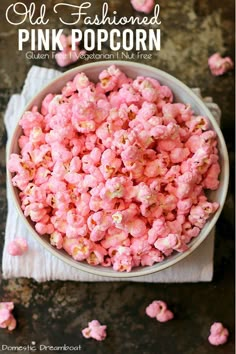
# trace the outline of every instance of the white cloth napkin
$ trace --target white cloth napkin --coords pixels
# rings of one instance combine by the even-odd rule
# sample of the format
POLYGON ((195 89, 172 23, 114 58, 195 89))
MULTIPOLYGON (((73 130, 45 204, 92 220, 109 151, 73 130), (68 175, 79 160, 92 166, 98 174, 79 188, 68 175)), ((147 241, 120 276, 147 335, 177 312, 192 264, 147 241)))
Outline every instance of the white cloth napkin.
MULTIPOLYGON (((52 255, 35 240, 21 221, 13 203, 8 186, 7 186, 8 211, 5 234, 5 242, 3 252, 3 276, 5 279, 17 277, 22 277, 33 278, 39 282, 51 280, 97 281, 120 281, 116 278, 109 278, 90 274, 76 269, 64 263, 60 260, 52 255), (13 240, 16 236, 27 238, 29 249, 22 257, 14 257, 9 255, 6 248, 8 243, 13 240)), ((125 280, 139 282, 167 282, 188 282, 211 281, 213 274, 214 237, 215 231, 214 229, 204 242, 190 255, 175 265, 169 268, 151 275, 124 279, 125 280)), ((30 70, 27 76, 22 93, 12 96, 8 104, 5 116, 5 123, 7 130, 9 140, 19 119, 19 115, 29 100, 46 84, 60 74, 60 72, 50 69, 34 66, 30 70)), ((219 121, 221 113, 219 108, 209 97, 204 99, 218 121, 219 121)), ((197 94, 200 95, 200 89, 194 89, 197 94)))

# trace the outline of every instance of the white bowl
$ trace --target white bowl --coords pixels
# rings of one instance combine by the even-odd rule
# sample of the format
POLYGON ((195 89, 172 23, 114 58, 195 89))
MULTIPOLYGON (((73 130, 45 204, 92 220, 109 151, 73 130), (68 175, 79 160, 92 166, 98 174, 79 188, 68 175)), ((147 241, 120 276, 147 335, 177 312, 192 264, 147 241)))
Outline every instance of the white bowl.
MULTIPOLYGON (((12 185, 10 172, 8 175, 8 180, 14 201, 21 218, 34 238, 50 252, 66 263, 80 270, 102 276, 122 278, 141 276, 160 271, 177 263, 192 253, 204 240, 208 235, 218 219, 224 204, 227 192, 229 177, 229 163, 226 145, 221 131, 219 127, 211 113, 202 101, 184 84, 172 76, 156 68, 145 65, 132 62, 118 61, 103 61, 80 66, 66 72, 53 81, 44 88, 29 102, 24 111, 28 111, 35 105, 40 105, 44 97, 49 93, 59 93, 62 87, 79 72, 84 72, 91 80, 96 82, 98 79, 98 74, 104 69, 113 64, 117 66, 130 77, 134 78, 138 76, 151 77, 156 79, 161 83, 170 87, 174 94, 174 98, 175 102, 182 102, 186 104, 190 104, 196 114, 206 116, 209 120, 212 128, 216 133, 218 137, 218 145, 220 157, 221 170, 219 187, 217 191, 211 191, 209 195, 210 201, 216 201, 221 205, 216 212, 207 222, 197 238, 193 239, 189 244, 189 249, 183 253, 175 253, 167 258, 163 261, 152 266, 133 268, 131 272, 116 272, 111 267, 107 268, 100 266, 92 266, 84 262, 78 262, 74 260, 63 250, 58 250, 52 246, 47 238, 41 236, 36 232, 30 219, 25 217, 20 207, 19 192, 17 188, 12 185)), ((22 132, 21 127, 18 125, 15 130, 8 149, 8 161, 10 153, 19 153, 18 140, 22 132)), ((19 117, 21 117, 24 112, 19 117)))

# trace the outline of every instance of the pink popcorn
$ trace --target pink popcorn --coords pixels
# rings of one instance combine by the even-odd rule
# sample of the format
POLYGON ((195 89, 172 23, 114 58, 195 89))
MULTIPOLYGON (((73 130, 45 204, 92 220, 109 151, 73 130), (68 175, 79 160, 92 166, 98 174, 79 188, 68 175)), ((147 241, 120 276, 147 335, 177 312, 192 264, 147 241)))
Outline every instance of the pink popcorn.
POLYGON ((126 246, 119 246, 116 248, 110 248, 109 251, 109 255, 111 256, 113 267, 114 270, 122 272, 124 271, 129 272, 131 271, 133 263, 133 259, 130 248, 126 246))
POLYGON ((83 237, 76 238, 72 238, 72 239, 64 237, 63 244, 63 248, 77 261, 81 261, 87 259, 87 258, 90 254, 92 250, 92 244, 90 241, 83 237))
MULTIPOLYGON (((152 253, 152 255, 149 255, 149 252, 150 254, 152 248, 148 241, 147 235, 144 235, 138 238, 132 239, 130 247, 132 253, 136 259, 137 260, 140 262, 145 263, 145 261, 151 263, 154 258, 157 258, 157 254, 152 253), (144 255, 150 256, 149 259, 145 259, 141 257, 146 256, 144 255)), ((161 254, 159 252, 158 256, 160 260, 160 258, 161 254)))
MULTIPOLYGON (((158 147, 160 151, 163 151, 172 152, 173 149, 177 149, 178 146, 181 145, 180 142, 170 138, 168 139, 163 139, 159 141, 158 142, 158 147)), ((181 152, 183 151, 179 150, 180 148, 176 151, 175 156, 179 156, 179 152, 181 152)), ((173 158, 171 159, 173 160, 173 158)), ((173 162, 175 161, 171 161, 173 162)), ((174 155, 173 156, 174 158, 174 155)))
POLYGON ((216 137, 216 133, 214 131, 210 130, 209 130, 205 132, 200 136, 200 146, 203 147, 208 146, 213 147, 217 145, 216 137))
POLYGON ((166 223, 170 231, 175 232, 178 234, 181 234, 183 222, 184 223, 186 219, 187 218, 183 215, 179 215, 177 214, 176 218, 173 220, 167 220, 166 223))
POLYGON ((107 230, 111 225, 111 218, 104 212, 99 211, 99 212, 93 214, 88 217, 87 223, 89 228, 91 232, 90 235, 90 239, 95 242, 99 241, 103 239, 107 230))
POLYGON ((56 53, 55 58, 57 63, 60 67, 64 67, 69 65, 77 61, 80 57, 80 56, 85 54, 87 52, 79 49, 79 43, 77 43, 76 49, 72 50, 71 44, 72 46, 71 37, 72 36, 68 36, 68 37, 62 34, 60 37, 60 41, 63 47, 63 50, 60 52, 56 53))
POLYGON ((82 333, 85 338, 92 338, 98 341, 101 341, 105 339, 106 337, 106 330, 107 326, 105 325, 101 325, 98 320, 94 320, 88 323, 88 327, 82 330, 82 333))
POLYGON ((164 85, 162 86, 160 86, 159 93, 159 97, 160 101, 157 104, 158 108, 162 109, 163 106, 167 103, 171 103, 173 100, 173 94, 169 87, 168 87, 164 85))
POLYGON ((36 126, 40 127, 44 127, 43 126, 44 117, 40 113, 32 111, 29 111, 25 112, 19 122, 19 124, 22 128, 26 136, 29 136, 31 129, 32 129, 36 126))
POLYGON ((61 67, 65 67, 71 64, 76 62, 79 59, 80 53, 78 49, 74 51, 66 51, 64 50, 58 53, 56 53, 55 58, 57 65, 61 67))
POLYGON ((189 214, 190 209, 191 209, 192 204, 192 200, 191 198, 187 198, 185 199, 179 200, 177 204, 178 211, 177 209, 178 215, 182 215, 189 214))
POLYGON ((10 331, 14 330, 16 327, 16 321, 12 313, 13 308, 14 310, 14 306, 13 302, 0 302, 0 328, 6 328, 10 331))
POLYGON ((136 11, 142 12, 147 14, 151 12, 153 9, 155 4, 154 0, 131 0, 131 4, 136 11))
POLYGON ((47 96, 43 99, 41 109, 41 114, 43 115, 47 115, 49 113, 48 110, 50 102, 52 101, 55 95, 54 95, 50 93, 51 94, 45 95, 47 96))
POLYGON ((178 243, 179 235, 170 233, 168 236, 160 238, 158 238, 154 244, 155 248, 156 248, 163 253, 167 255, 171 254, 173 251, 173 250, 177 248, 178 243))
POLYGON ((119 91, 120 96, 122 100, 122 103, 133 104, 134 104, 140 101, 140 97, 141 97, 139 93, 131 86, 133 85, 126 83, 128 84, 123 84, 120 90, 119 91))
POLYGON ((229 331, 224 327, 222 323, 218 322, 214 322, 216 323, 213 323, 210 329, 210 334, 208 338, 209 343, 215 346, 222 345, 226 343, 228 339, 229 333, 229 331))
POLYGON ((94 244, 91 252, 87 258, 87 260, 88 264, 93 265, 95 266, 99 264, 103 264, 104 262, 105 257, 107 256, 107 252, 102 246, 98 244, 94 244))
POLYGON ((120 88, 122 85, 123 84, 127 82, 127 79, 124 73, 123 73, 117 68, 113 65, 111 65, 107 70, 103 70, 100 74, 99 76, 99 80, 101 81, 99 88, 100 87, 106 92, 113 90, 116 88, 120 88))
POLYGON ((62 92, 63 96, 68 97, 72 96, 75 92, 76 91, 76 87, 73 81, 70 81, 65 84, 67 85, 63 87, 62 92))
POLYGON ((140 218, 136 218, 128 223, 127 224, 127 229, 132 236, 136 238, 136 237, 140 237, 146 234, 147 230, 146 226, 145 221, 140 218))
POLYGON ((156 201, 156 197, 149 187, 143 182, 140 183, 134 187, 134 189, 135 197, 137 201, 143 203, 141 204, 149 205, 156 201))
POLYGON ((208 60, 208 64, 212 74, 215 76, 219 76, 233 69, 234 64, 230 57, 228 57, 222 58, 220 54, 218 53, 216 53, 211 56, 210 56, 208 60))
POLYGON ((202 133, 202 129, 204 131, 208 129, 209 125, 208 121, 205 117, 201 116, 196 116, 198 117, 193 117, 195 118, 186 123, 186 125, 190 128, 190 132, 198 135, 202 133))
POLYGON ((7 249, 9 254, 13 256, 20 256, 25 253, 28 249, 28 244, 26 240, 26 239, 17 237, 19 238, 16 238, 11 242, 7 245, 7 249))
POLYGON ((172 319, 173 319, 174 315, 171 311, 167 309, 167 307, 166 303, 160 300, 154 300, 146 309, 146 313, 149 317, 158 319, 157 320, 157 321, 162 322, 166 322, 172 319))
POLYGON ((48 182, 49 179, 51 175, 51 171, 48 169, 42 166, 40 166, 37 170, 35 176, 35 183, 36 185, 40 185, 46 182, 48 182))
POLYGON ((148 102, 152 103, 156 101, 158 98, 158 91, 156 89, 149 80, 145 80, 141 86, 141 92, 143 99, 144 99, 148 102))
POLYGON ((150 244, 154 244, 157 238, 161 236, 162 237, 164 237, 168 235, 169 231, 169 229, 166 224, 165 221, 164 217, 161 217, 161 218, 154 220, 152 227, 148 232, 148 241, 150 244))
POLYGON ((163 177, 163 182, 167 184, 171 182, 175 181, 180 174, 180 169, 179 165, 173 165, 175 166, 171 166, 167 173, 163 177))
POLYGON ((128 236, 128 232, 124 231, 114 227, 115 228, 109 228, 106 233, 104 238, 102 239, 101 244, 105 249, 108 249, 112 247, 118 247, 119 245, 123 245, 125 240, 127 240, 128 236))
POLYGON ((220 171, 220 166, 218 162, 213 164, 212 164, 207 171, 202 183, 203 183, 204 188, 215 190, 218 188, 219 184, 218 175, 219 177, 220 171))
POLYGON ((139 182, 143 179, 143 175, 144 167, 141 162, 136 162, 138 163, 134 163, 134 165, 133 165, 131 170, 127 171, 129 172, 129 177, 135 181, 135 182, 139 182))
POLYGON ((135 146, 128 146, 128 147, 124 149, 121 153, 122 162, 123 162, 127 170, 133 170, 135 164, 137 164, 137 160, 140 160, 142 157, 142 155, 139 149, 135 146))
POLYGON ((29 160, 25 160, 17 155, 16 154, 12 154, 8 163, 8 167, 10 172, 14 173, 15 172, 19 174, 24 180, 28 181, 33 179, 35 175, 35 168, 33 163, 29 160))
POLYGON ((151 266, 156 263, 162 262, 164 260, 164 256, 160 251, 155 249, 151 249, 148 253, 142 255, 141 258, 141 265, 144 266, 151 266))
POLYGON ((201 140, 198 135, 193 135, 189 137, 189 138, 185 144, 185 146, 189 149, 191 153, 195 153, 201 146, 201 140))
POLYGON ((47 213, 47 211, 43 203, 32 203, 28 205, 27 205, 24 211, 25 216, 30 216, 31 220, 35 222, 37 222, 41 220, 47 213))
POLYGON ((142 215, 143 216, 151 220, 150 221, 150 222, 154 222, 152 221, 158 218, 162 215, 163 211, 161 207, 159 205, 157 201, 155 201, 149 205, 145 204, 141 204, 140 207, 140 211, 142 215))
POLYGON ((151 118, 151 117, 155 115, 157 109, 155 104, 144 101, 141 108, 138 112, 137 117, 138 120, 142 121, 142 120, 146 121, 151 118))
POLYGON ((163 113, 164 119, 169 119, 167 120, 171 121, 175 123, 176 121, 177 116, 180 114, 180 104, 176 103, 172 104, 171 103, 167 103, 162 107, 162 111, 163 113))
POLYGON ((90 82, 87 76, 83 73, 80 73, 80 72, 74 77, 73 82, 74 87, 75 85, 76 90, 80 91, 79 92, 90 85, 90 82))
MULTIPOLYGON (((191 194, 193 189, 193 185, 189 183, 183 183, 179 182, 176 190, 173 189, 173 193, 175 194, 177 198, 182 199, 189 197, 191 194)), ((168 191, 171 192, 171 190, 168 191)))
POLYGON ((66 221, 66 215, 64 211, 58 209, 53 216, 51 216, 50 220, 52 224, 53 225, 55 230, 60 232, 64 234, 66 233, 67 222, 66 221))
POLYGON ((160 85, 159 81, 153 78, 146 78, 142 76, 138 76, 133 82, 133 86, 136 90, 140 92, 144 89, 147 88, 155 88, 156 90, 160 89, 161 85, 160 85))
POLYGON ((123 210, 117 211, 113 214, 112 215, 112 221, 118 228, 120 224, 121 224, 129 222, 138 214, 138 208, 136 204, 134 203, 130 203, 128 208, 127 209, 123 208, 123 210))
POLYGON ((80 236, 86 236, 88 232, 88 228, 86 224, 85 219, 83 216, 78 213, 77 209, 70 209, 66 214, 66 220, 67 224, 65 228, 65 233, 68 238, 76 238, 80 236))
POLYGON ((126 188, 130 187, 131 185, 128 180, 124 177, 113 177, 106 181, 104 188, 101 190, 100 197, 103 199, 109 198, 107 199, 121 198, 125 196, 126 188), (127 187, 126 185, 127 183, 127 187))
POLYGON ((164 117, 163 116, 164 122, 165 124, 170 122, 174 123, 178 122, 179 123, 186 122, 190 120, 193 112, 192 111, 190 106, 179 103, 169 104, 171 103, 166 103, 162 108, 162 110, 164 117))
POLYGON ((158 193, 157 197, 160 207, 165 211, 171 211, 176 209, 177 199, 174 195, 165 195, 161 193, 158 193))
MULTIPOLYGON (((63 249, 77 262, 83 261, 94 266, 99 265, 112 268, 117 271, 130 271, 136 266, 150 266, 162 261, 174 252, 185 252, 191 239, 198 236, 207 221, 220 205, 216 203, 210 203, 205 195, 205 189, 217 190, 220 170, 216 133, 208 128, 208 120, 204 117, 195 115, 190 106, 182 103, 173 103, 173 94, 169 88, 160 84, 156 79, 138 76, 135 80, 129 78, 114 65, 100 73, 98 83, 92 83, 84 73, 79 73, 62 88, 61 92, 49 94, 43 99, 41 107, 33 107, 31 111, 25 112, 20 121, 22 133, 18 141, 20 154, 12 154, 7 166, 12 176, 12 184, 18 188, 21 207, 26 217, 30 218, 38 234, 48 238, 51 244, 58 249, 63 249)), ((64 36, 62 40, 65 52, 70 52, 70 39, 64 36)))
POLYGON ((167 170, 167 169, 163 163, 160 159, 156 159, 156 160, 148 162, 145 168, 144 172, 145 176, 149 177, 153 177, 162 176, 166 174, 167 170))
POLYGON ((36 230, 40 235, 49 234, 53 233, 54 230, 54 226, 51 224, 50 223, 46 224, 42 222, 38 222, 35 224, 35 228, 36 230))
POLYGON ((175 148, 171 151, 170 156, 171 162, 175 164, 177 163, 181 163, 182 161, 186 160, 186 159, 190 154, 190 152, 188 148, 177 148, 179 147, 175 148))
POLYGON ((51 245, 55 246, 57 249, 61 249, 63 246, 63 237, 61 233, 57 231, 54 231, 50 236, 50 241, 51 245))
POLYGON ((108 149, 103 152, 101 160, 101 164, 100 169, 103 176, 106 179, 113 177, 120 168, 121 166, 121 161, 118 157, 117 159, 115 152, 109 149, 108 149))
MULTIPOLYGON (((119 107, 118 113, 120 118, 127 124, 129 122, 135 119, 139 110, 138 106, 134 104, 128 105, 124 103, 122 103, 119 107)), ((132 134, 132 130, 130 133, 132 134)))
POLYGON ((198 205, 199 206, 193 206, 190 211, 189 220, 190 221, 192 225, 199 227, 201 229, 204 225, 208 217, 208 215, 207 213, 202 207, 198 205))
POLYGON ((193 238, 198 236, 200 232, 200 228, 193 226, 192 226, 190 222, 186 222, 182 224, 183 235, 186 243, 187 243, 193 238))
POLYGON ((136 139, 136 134, 132 133, 134 132, 128 133, 126 130, 122 129, 117 131, 114 134, 114 140, 111 147, 114 148, 118 149, 120 152, 128 150, 133 147, 134 148, 136 147, 132 146, 135 143, 136 139))

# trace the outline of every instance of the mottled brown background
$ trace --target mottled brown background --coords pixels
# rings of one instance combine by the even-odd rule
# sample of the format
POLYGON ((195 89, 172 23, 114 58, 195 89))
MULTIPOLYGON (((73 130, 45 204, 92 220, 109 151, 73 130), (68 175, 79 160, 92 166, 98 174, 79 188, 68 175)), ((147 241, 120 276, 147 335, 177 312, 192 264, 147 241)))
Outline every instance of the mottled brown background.
MULTIPOLYGON (((227 144, 230 156, 232 180, 224 210, 217 225, 215 256, 215 272, 213 282, 202 284, 145 284, 117 283, 99 284, 64 282, 49 282, 42 284, 27 279, 1 280, 0 297, 2 301, 14 301, 16 305, 15 315, 18 321, 18 328, 12 333, 0 329, 0 344, 17 345, 25 345, 35 340, 37 344, 54 345, 82 345, 82 353, 95 354, 158 354, 234 354, 234 182, 234 72, 218 78, 211 76, 207 66, 208 56, 216 51, 234 57, 234 0, 204 0, 168 1, 160 0, 162 44, 161 51, 152 53, 152 60, 146 63, 167 71, 192 87, 201 87, 203 94, 212 96, 222 109, 222 128, 227 144), (176 314, 175 320, 165 324, 160 324, 144 316, 144 308, 154 299, 165 299, 176 314), (97 343, 83 339, 80 331, 93 317, 108 325, 108 338, 102 343, 97 343), (230 330, 229 342, 224 346, 217 348, 208 345, 207 338, 210 324, 217 320, 222 321, 230 330)), ((7 6, 16 1, 0 0, 0 48, 1 52, 0 85, 1 120, 0 125, 0 216, 1 246, 3 245, 5 224, 7 209, 5 179, 5 156, 6 134, 3 122, 3 115, 10 96, 21 91, 27 72, 32 65, 36 65, 58 69, 53 60, 26 60, 25 53, 30 49, 29 45, 21 54, 17 49, 17 28, 6 23, 4 16, 7 6)), ((116 10, 121 16, 136 14, 131 7, 129 1, 111 0, 109 4, 112 11, 116 10)), ((34 2, 47 4, 50 21, 49 28, 62 28, 52 11, 53 5, 60 2, 56 0, 34 2)), ((103 0, 94 0, 92 8, 89 12, 91 16, 99 13, 103 0)), ((68 0, 72 4, 78 4, 82 1, 68 0)), ((105 46, 104 53, 110 53, 109 46, 105 46)), ((25 23, 24 28, 31 28, 30 23, 25 23)), ((24 0, 26 4, 31 2, 24 0)))

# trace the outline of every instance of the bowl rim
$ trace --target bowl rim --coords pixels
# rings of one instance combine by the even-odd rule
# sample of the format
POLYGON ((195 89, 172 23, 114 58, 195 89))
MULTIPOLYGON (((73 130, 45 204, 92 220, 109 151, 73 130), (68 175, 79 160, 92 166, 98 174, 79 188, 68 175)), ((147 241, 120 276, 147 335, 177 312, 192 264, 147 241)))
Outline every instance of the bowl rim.
POLYGON ((149 275, 161 271, 170 267, 179 262, 195 251, 200 244, 206 239, 215 225, 222 211, 227 194, 229 181, 229 159, 226 144, 220 128, 212 114, 201 99, 185 84, 175 77, 168 73, 155 67, 148 65, 130 61, 108 60, 106 61, 98 61, 81 65, 66 71, 52 80, 38 91, 25 106, 23 110, 20 114, 13 132, 7 142, 6 157, 6 161, 8 162, 16 138, 19 125, 18 123, 24 112, 31 109, 37 97, 42 91, 47 91, 53 85, 67 76, 75 75, 80 72, 101 66, 108 66, 115 65, 124 69, 128 67, 143 70, 150 70, 154 73, 158 74, 165 78, 169 79, 176 84, 195 100, 196 104, 204 109, 211 124, 217 135, 218 141, 220 139, 222 155, 224 158, 225 172, 220 206, 204 227, 204 233, 201 235, 202 230, 188 250, 182 253, 177 253, 170 259, 168 257, 163 261, 152 266, 146 266, 141 268, 135 269, 130 272, 120 272, 114 271, 110 266, 108 272, 106 267, 94 266, 81 262, 76 261, 70 256, 53 247, 49 242, 45 240, 44 235, 40 236, 28 221, 18 203, 15 195, 17 188, 13 186, 11 179, 11 174, 7 167, 7 181, 14 203, 19 215, 30 233, 44 248, 63 262, 81 271, 104 277, 125 279, 149 275))

